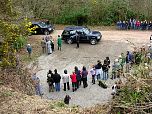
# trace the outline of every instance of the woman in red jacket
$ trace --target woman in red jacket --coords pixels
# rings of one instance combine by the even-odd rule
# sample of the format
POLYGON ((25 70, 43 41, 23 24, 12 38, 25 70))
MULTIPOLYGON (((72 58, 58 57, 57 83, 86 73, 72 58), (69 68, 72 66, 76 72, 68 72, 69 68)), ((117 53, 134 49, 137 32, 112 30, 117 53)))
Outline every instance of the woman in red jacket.
POLYGON ((77 81, 75 72, 74 71, 72 75, 70 75, 70 76, 72 84, 72 88, 73 92, 77 90, 77 81))

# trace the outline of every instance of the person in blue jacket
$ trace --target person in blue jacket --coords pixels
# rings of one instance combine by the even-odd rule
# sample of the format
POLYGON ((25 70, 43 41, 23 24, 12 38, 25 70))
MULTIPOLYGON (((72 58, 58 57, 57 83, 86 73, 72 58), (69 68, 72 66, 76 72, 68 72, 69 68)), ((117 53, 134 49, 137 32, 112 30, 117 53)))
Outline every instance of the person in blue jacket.
POLYGON ((32 48, 30 44, 27 44, 27 51, 29 55, 30 60, 31 58, 32 48))

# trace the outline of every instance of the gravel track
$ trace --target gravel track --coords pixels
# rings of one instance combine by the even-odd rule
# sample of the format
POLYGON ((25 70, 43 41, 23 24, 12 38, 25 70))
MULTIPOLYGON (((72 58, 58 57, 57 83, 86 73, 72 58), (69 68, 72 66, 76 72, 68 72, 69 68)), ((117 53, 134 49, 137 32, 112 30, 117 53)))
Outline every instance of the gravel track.
MULTIPOLYGON (((46 75, 49 69, 54 70, 54 69, 58 69, 59 74, 63 74, 64 69, 67 69, 70 74, 74 70, 74 66, 78 66, 80 70, 84 64, 89 70, 93 64, 95 64, 98 59, 102 61, 102 63, 106 56, 109 56, 112 62, 119 56, 121 52, 126 52, 127 50, 131 50, 132 48, 131 44, 126 41, 128 40, 135 44, 136 45, 141 45, 141 44, 149 42, 149 38, 151 34, 151 32, 145 31, 104 31, 100 33, 104 34, 103 35, 103 39, 96 45, 91 45, 87 43, 80 44, 80 48, 76 50, 76 44, 69 45, 64 43, 63 42, 62 51, 58 51, 56 46, 55 48, 55 52, 52 54, 48 56, 49 55, 42 55, 42 56, 38 58, 38 66, 41 70, 37 72, 37 76, 40 78, 44 93, 44 97, 50 99, 62 99, 62 101, 66 94, 69 94, 71 97, 70 105, 79 105, 83 107, 88 107, 92 106, 96 104, 101 104, 106 103, 111 100, 112 96, 111 95, 111 88, 115 81, 109 79, 105 82, 108 86, 108 89, 104 89, 98 86, 97 84, 93 85, 91 83, 91 77, 89 73, 88 80, 88 87, 84 89, 84 88, 80 87, 80 89, 75 92, 72 92, 72 90, 66 91, 66 92, 62 90, 63 86, 62 81, 61 84, 61 88, 62 88, 60 92, 53 92, 49 93, 48 90, 48 85, 46 81, 47 77, 46 75)), ((62 30, 56 30, 52 35, 55 40, 55 44, 57 35, 62 33, 62 30)))

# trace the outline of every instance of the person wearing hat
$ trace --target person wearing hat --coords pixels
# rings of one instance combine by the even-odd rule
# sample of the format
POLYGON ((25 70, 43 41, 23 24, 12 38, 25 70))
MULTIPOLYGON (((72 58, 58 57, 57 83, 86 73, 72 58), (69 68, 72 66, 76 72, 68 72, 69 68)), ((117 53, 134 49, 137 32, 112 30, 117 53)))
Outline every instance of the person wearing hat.
POLYGON ((30 44, 27 44, 27 50, 30 60, 31 58, 32 48, 30 44))
POLYGON ((118 77, 118 71, 120 66, 119 61, 120 60, 116 59, 115 58, 114 63, 112 66, 112 75, 111 79, 116 79, 114 78, 118 77))

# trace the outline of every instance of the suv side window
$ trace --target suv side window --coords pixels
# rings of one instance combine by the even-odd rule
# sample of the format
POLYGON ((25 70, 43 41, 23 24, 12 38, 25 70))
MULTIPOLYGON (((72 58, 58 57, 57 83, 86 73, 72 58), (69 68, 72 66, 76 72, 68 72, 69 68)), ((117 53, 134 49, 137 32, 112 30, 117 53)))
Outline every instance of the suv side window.
POLYGON ((63 31, 63 35, 69 35, 69 31, 65 30, 63 31))
POLYGON ((71 31, 70 32, 71 35, 76 34, 76 30, 73 30, 71 31))
POLYGON ((84 31, 83 33, 83 29, 78 29, 80 30, 77 30, 80 35, 83 35, 84 31))

